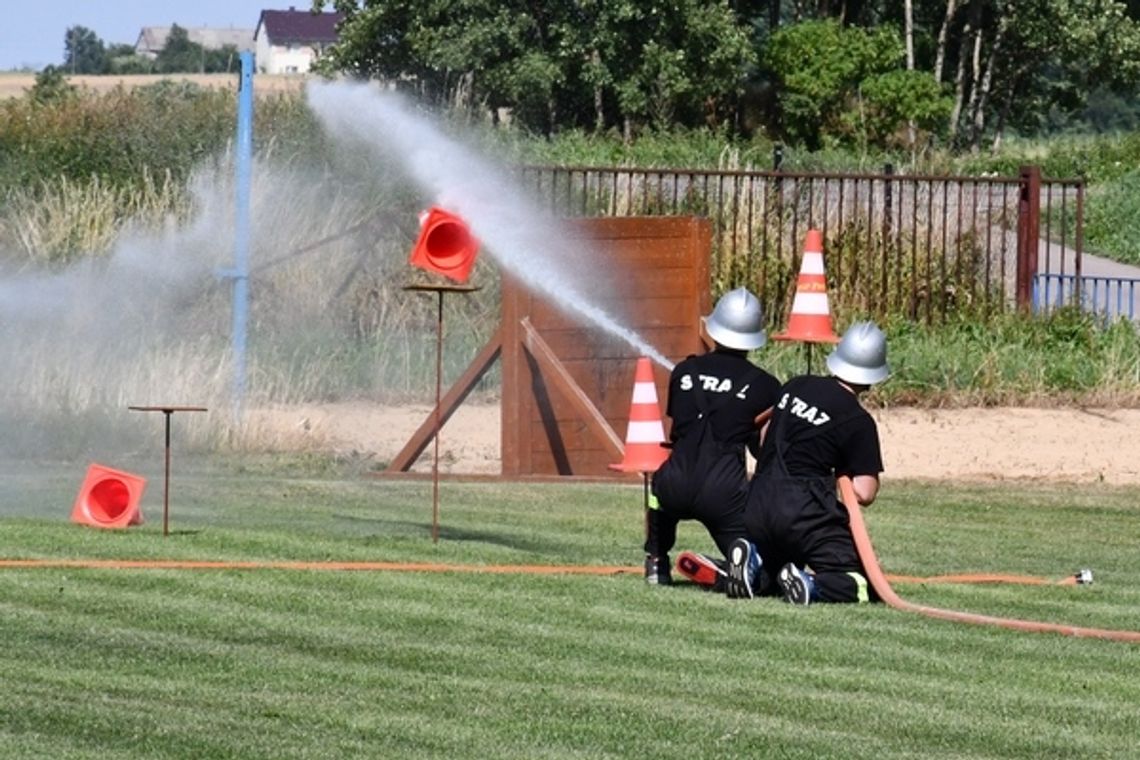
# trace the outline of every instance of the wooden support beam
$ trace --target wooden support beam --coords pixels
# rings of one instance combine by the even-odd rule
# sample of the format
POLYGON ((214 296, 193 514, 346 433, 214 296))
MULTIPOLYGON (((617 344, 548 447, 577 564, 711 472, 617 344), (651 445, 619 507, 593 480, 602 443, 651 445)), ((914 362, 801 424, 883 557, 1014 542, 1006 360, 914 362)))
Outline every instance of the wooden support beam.
POLYGON ((619 461, 624 454, 624 443, 616 434, 605 418, 581 389, 531 323, 525 316, 520 322, 524 332, 523 346, 548 375, 547 379, 562 392, 565 397, 581 415, 587 426, 600 442, 619 461))
MULTIPOLYGON (((440 427, 442 427, 471 392, 476 384, 500 356, 503 343, 501 326, 442 398, 440 402, 440 427)), ((435 408, 419 427, 385 470, 390 473, 408 471, 430 442, 435 434, 435 408)))

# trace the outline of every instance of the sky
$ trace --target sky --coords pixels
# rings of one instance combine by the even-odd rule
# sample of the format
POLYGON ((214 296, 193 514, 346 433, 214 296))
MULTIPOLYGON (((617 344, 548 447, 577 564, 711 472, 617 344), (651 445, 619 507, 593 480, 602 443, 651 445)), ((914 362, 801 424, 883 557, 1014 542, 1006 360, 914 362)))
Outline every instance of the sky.
POLYGON ((0 0, 4 20, 0 27, 0 72, 28 67, 37 71, 48 65, 63 64, 65 32, 72 26, 83 26, 93 31, 107 45, 123 43, 134 44, 142 27, 178 25, 185 27, 255 28, 262 10, 287 10, 291 5, 300 10, 309 10, 312 0, 105 0, 0 0))

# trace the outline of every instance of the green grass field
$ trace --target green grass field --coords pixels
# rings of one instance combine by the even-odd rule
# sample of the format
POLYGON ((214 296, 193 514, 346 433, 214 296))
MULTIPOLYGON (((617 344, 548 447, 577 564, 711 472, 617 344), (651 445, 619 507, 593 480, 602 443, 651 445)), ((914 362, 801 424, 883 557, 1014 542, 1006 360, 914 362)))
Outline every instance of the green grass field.
MULTIPOLYGON (((0 568, 0 758, 942 758, 1123 758, 1140 756, 1140 649, 1137 645, 939 621, 878 605, 795 608, 775 600, 734 601, 687 586, 648 588, 636 573, 595 576, 454 572, 93 569, 0 568)), ((162 536, 162 478, 153 474, 142 504, 147 524, 124 531, 100 531, 67 521, 84 468, 66 465, 5 467, 0 480, 0 558, 405 561, 465 564, 639 565, 641 485, 443 482, 440 542, 431 542, 432 484, 282 466, 176 461, 171 483, 170 536, 162 536)), ((898 584, 899 594, 914 602, 978 613, 1140 631, 1140 489, 1102 486, 961 486, 889 482, 866 520, 887 573, 926 576, 966 571, 1016 573, 1060 579, 1084 566, 1096 572, 1092 586, 898 584)), ((684 527, 680 547, 707 551, 710 542, 695 526, 684 527)))

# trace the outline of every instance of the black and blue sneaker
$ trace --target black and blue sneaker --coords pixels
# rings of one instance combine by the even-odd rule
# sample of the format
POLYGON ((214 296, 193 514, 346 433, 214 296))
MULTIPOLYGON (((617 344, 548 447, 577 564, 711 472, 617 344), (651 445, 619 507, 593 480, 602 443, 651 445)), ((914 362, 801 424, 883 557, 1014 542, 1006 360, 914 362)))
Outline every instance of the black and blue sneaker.
POLYGON ((761 561, 758 553, 753 545, 746 539, 740 538, 733 541, 729 548, 726 587, 726 595, 731 598, 741 598, 750 599, 755 597, 753 587, 761 568, 761 561))
POLYGON ((810 574, 802 570, 792 563, 788 563, 782 567, 777 577, 777 581, 783 593, 784 600, 789 603, 802 606, 806 606, 818 598, 814 580, 810 574))

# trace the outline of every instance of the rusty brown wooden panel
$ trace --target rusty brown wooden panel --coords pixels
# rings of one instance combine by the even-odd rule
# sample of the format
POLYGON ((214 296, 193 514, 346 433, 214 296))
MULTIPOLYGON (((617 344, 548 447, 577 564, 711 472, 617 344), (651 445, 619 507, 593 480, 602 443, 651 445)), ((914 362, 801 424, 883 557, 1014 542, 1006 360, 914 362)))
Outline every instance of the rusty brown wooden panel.
MULTIPOLYGON (((540 366, 542 373, 535 378, 539 382, 532 383, 532 388, 555 386, 562 400, 572 405, 578 413, 578 417, 586 422, 599 441, 615 455, 620 457, 623 449, 622 439, 615 434, 608 420, 603 417, 592 403, 589 395, 582 389, 581 382, 564 366, 527 319, 523 318, 521 324, 525 334, 524 343, 528 353, 540 366)), ((585 376, 579 372, 579 377, 585 376)))
MULTIPOLYGON (((503 475, 510 476, 561 474, 612 477, 629 477, 608 469, 621 457, 610 442, 600 441, 597 428, 604 422, 616 437, 625 438, 638 351, 623 340, 608 335, 577 316, 562 313, 506 276, 503 282, 503 475), (538 347, 537 354, 522 347, 529 341, 538 347), (523 321, 532 325, 534 333, 529 339, 523 321)), ((711 228, 707 220, 686 218, 572 220, 573 232, 591 240, 613 266, 611 300, 601 303, 624 326, 635 330, 651 345, 674 360, 701 350, 700 317, 709 311, 708 274, 711 228)), ((669 370, 654 366, 654 377, 662 406, 669 370)))
MULTIPOLYGON (((637 331, 651 327, 669 327, 694 331, 700 315, 692 315, 691 300, 681 297, 660 297, 649 295, 637 299, 611 303, 599 302, 595 304, 622 326, 637 331)), ((567 327, 582 327, 582 318, 548 303, 534 302, 529 317, 536 328, 545 332, 552 328, 567 327)), ((590 326, 590 330, 599 332, 601 337, 606 336, 598 328, 590 326)))
MULTIPOLYGON (((591 332, 581 329, 552 330, 544 328, 542 335, 558 356, 567 361, 586 359, 605 361, 627 362, 632 374, 639 352, 624 341, 596 341, 591 339, 591 332)), ((680 335, 675 328, 655 328, 641 332, 642 336, 659 352, 674 362, 694 352, 691 336, 680 335)))
POLYGON ((632 216, 623 218, 609 217, 581 218, 567 220, 567 228, 571 234, 578 234, 593 240, 618 240, 631 239, 635 241, 678 238, 687 239, 694 235, 693 228, 707 223, 707 220, 689 216, 662 217, 658 216, 632 216))
POLYGON ((501 321, 500 330, 502 337, 501 361, 502 365, 501 438, 501 471, 504 476, 511 477, 533 473, 530 452, 531 444, 529 426, 523 425, 523 420, 530 418, 532 405, 528 395, 529 371, 525 363, 521 332, 520 320, 525 308, 523 300, 529 301, 530 296, 520 285, 504 274, 501 285, 501 321))

